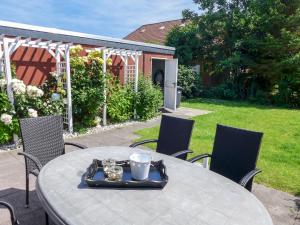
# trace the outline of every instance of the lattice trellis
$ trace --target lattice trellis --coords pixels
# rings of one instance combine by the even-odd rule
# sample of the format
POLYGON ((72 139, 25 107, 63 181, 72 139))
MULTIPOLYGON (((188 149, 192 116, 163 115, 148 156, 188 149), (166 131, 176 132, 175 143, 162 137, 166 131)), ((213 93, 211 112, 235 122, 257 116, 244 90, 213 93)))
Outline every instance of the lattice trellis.
MULTIPOLYGON (((134 83, 134 89, 136 93, 138 90, 138 72, 139 58, 142 54, 142 52, 140 51, 131 50, 123 49, 117 49, 102 47, 98 47, 100 48, 86 49, 87 52, 94 51, 100 51, 102 54, 103 61, 103 65, 102 69, 104 74, 104 79, 107 79, 105 78, 106 70, 106 65, 107 59, 108 59, 112 56, 119 56, 122 61, 123 61, 124 65, 124 82, 126 83, 130 82, 134 83), (133 65, 128 65, 131 60, 135 64, 133 65)), ((106 125, 107 108, 106 95, 106 88, 104 88, 104 92, 103 93, 104 97, 103 116, 103 125, 106 125)), ((136 113, 134 112, 135 117, 136 117, 136 113)))
MULTIPOLYGON (((57 62, 56 65, 57 74, 60 78, 63 85, 64 90, 67 92, 67 88, 66 71, 66 62, 57 62)), ((68 102, 66 96, 63 100, 65 107, 64 106, 63 116, 62 114, 64 124, 68 125, 69 118, 68 117, 68 102)))
POLYGON ((7 94, 10 102, 14 106, 14 98, 10 83, 12 79, 11 65, 10 58, 13 53, 21 46, 26 47, 38 48, 42 49, 46 49, 51 56, 56 59, 57 65, 57 71, 58 75, 61 75, 67 95, 67 98, 64 100, 66 111, 63 116, 64 120, 64 123, 68 125, 68 129, 71 134, 73 131, 72 104, 71 93, 71 87, 70 54, 70 48, 72 45, 72 43, 68 43, 58 42, 52 40, 36 39, 29 37, 28 38, 22 37, 7 37, 4 35, 0 35, 0 72, 4 71, 6 82, 7 80, 7 94), (61 62, 61 59, 65 60, 65 62, 61 62))
POLYGON ((135 74, 136 66, 134 65, 128 65, 124 67, 124 80, 125 84, 129 83, 133 83, 135 80, 135 74))

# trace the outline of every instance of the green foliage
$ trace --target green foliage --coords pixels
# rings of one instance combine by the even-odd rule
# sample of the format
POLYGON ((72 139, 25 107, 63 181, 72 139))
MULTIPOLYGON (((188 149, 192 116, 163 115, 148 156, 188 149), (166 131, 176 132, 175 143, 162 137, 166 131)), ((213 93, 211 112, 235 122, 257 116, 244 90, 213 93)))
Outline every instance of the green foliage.
POLYGON ((182 93, 183 96, 187 98, 189 98, 194 97, 195 93, 194 94, 196 87, 197 89, 197 76, 199 76, 199 74, 197 74, 193 71, 191 67, 182 65, 179 65, 178 74, 178 86, 182 87, 183 88, 182 93))
POLYGON ((200 61, 211 65, 209 74, 213 76, 221 76, 234 82, 234 95, 229 92, 229 96, 257 101, 263 101, 280 104, 286 104, 295 107, 300 107, 300 0, 294 0, 287 1, 281 0, 248 0, 244 1, 234 0, 226 0, 222 1, 210 0, 195 0, 195 2, 203 13, 200 14, 187 10, 183 12, 184 18, 190 21, 188 25, 184 27, 177 27, 172 30, 167 39, 167 44, 176 47, 176 54, 180 62, 188 65, 200 61))
POLYGON ((171 46, 175 46, 176 50, 175 54, 178 58, 179 60, 179 64, 189 65, 193 64, 193 62, 197 61, 198 57, 197 53, 197 49, 200 48, 197 33, 198 30, 196 25, 192 23, 190 23, 185 26, 181 27, 179 26, 175 26, 168 34, 166 40, 166 45, 171 46))
POLYGON ((4 144, 12 141, 13 139, 13 135, 14 133, 18 134, 19 126, 19 124, 17 119, 14 114, 13 116, 12 106, 11 106, 7 96, 5 93, 0 91, 0 116, 4 115, 2 114, 7 114, 11 116, 12 116, 12 120, 10 124, 6 124, 2 121, 0 119, 0 144, 4 144))
MULTIPOLYGON (((45 106, 43 106, 43 102, 41 98, 31 98, 25 93, 26 94, 22 94, 16 95, 16 93, 14 97, 15 101, 15 108, 16 114, 18 117, 19 118, 25 118, 30 117, 28 113, 29 108, 30 109, 33 109, 37 111, 40 111, 37 109, 41 109, 45 106)), ((43 115, 38 112, 38 115, 41 116, 43 115)))
POLYGON ((6 93, 0 91, 0 111, 1 115, 3 113, 11 112, 12 111, 12 107, 10 103, 6 94, 6 93))
POLYGON ((137 116, 139 120, 147 120, 152 118, 158 115, 159 109, 162 105, 162 95, 161 88, 157 86, 154 86, 151 80, 146 78, 143 76, 139 79, 138 88, 138 92, 135 97, 136 110, 137 116))
POLYGON ((104 76, 102 70, 102 65, 103 61, 101 57, 101 53, 95 51, 88 54, 88 56, 80 56, 80 52, 82 51, 82 46, 78 46, 72 49, 71 54, 71 60, 70 60, 72 72, 72 94, 73 114, 75 123, 80 123, 87 126, 94 126, 96 125, 95 121, 96 117, 100 115, 101 111, 104 101, 104 76))
POLYGON ((40 114, 44 116, 53 115, 63 115, 63 114, 65 107, 64 100, 67 96, 63 86, 63 78, 64 80, 66 75, 60 76, 58 76, 58 74, 52 72, 48 77, 48 78, 41 87, 44 92, 44 94, 42 98, 43 103, 41 108, 38 108, 40 112, 40 114), (58 95, 60 99, 56 99, 54 102, 51 97, 54 95, 58 95))
POLYGON ((210 98, 216 98, 228 100, 233 100, 238 98, 236 94, 235 88, 236 88, 235 84, 231 81, 229 80, 217 86, 207 88, 203 89, 203 91, 200 95, 201 97, 210 98))
POLYGON ((132 118, 133 117, 134 107, 134 94, 133 90, 132 85, 128 85, 124 86, 120 85, 119 83, 115 81, 110 83, 107 108, 108 110, 108 116, 112 122, 123 122, 128 120, 132 118))
POLYGON ((151 80, 146 78, 143 76, 139 79, 138 90, 137 94, 134 91, 133 83, 122 86, 117 82, 111 82, 110 84, 108 100, 108 115, 112 122, 123 122, 133 117, 134 109, 136 106, 137 120, 147 120, 152 118, 157 115, 162 104, 162 93, 160 87, 154 86, 151 80))
POLYGON ((6 125, 2 122, 0 120, 0 144, 6 144, 12 141, 13 139, 13 134, 18 134, 19 129, 19 125, 18 120, 19 119, 13 118, 12 123, 10 125, 6 125))

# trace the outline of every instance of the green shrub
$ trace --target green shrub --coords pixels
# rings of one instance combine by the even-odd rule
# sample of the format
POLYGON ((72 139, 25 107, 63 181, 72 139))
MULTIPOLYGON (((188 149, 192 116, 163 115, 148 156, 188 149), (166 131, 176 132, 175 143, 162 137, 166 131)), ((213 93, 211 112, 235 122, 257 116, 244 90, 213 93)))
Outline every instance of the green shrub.
POLYGON ((0 144, 4 144, 12 141, 13 139, 13 134, 18 134, 19 132, 19 126, 18 121, 12 110, 12 108, 9 101, 7 96, 6 93, 0 92, 0 118, 1 116, 0 123, 0 144), (11 118, 11 120, 9 122, 5 123, 5 116, 7 116, 11 118))
POLYGON ((63 115, 66 106, 64 103, 64 99, 67 98, 66 90, 64 88, 63 79, 64 81, 66 75, 58 76, 55 72, 51 72, 48 77, 47 79, 42 86, 42 90, 44 91, 44 94, 42 98, 43 102, 43 107, 39 109, 40 113, 45 116, 52 115, 63 115), (52 96, 53 94, 58 94, 60 99, 56 99, 55 101, 52 101, 52 96))
POLYGON ((73 114, 75 123, 87 126, 94 126, 96 125, 95 121, 98 116, 100 116, 102 107, 104 102, 104 97, 103 93, 104 89, 104 75, 102 71, 102 65, 103 61, 101 57, 101 53, 94 51, 89 53, 88 56, 80 56, 80 52, 82 51, 82 46, 77 46, 71 50, 71 56, 72 82, 72 94, 73 114))
POLYGON ((135 97, 136 110, 137 116, 139 120, 147 120, 154 117, 158 115, 159 109, 162 105, 162 95, 161 88, 157 86, 153 85, 152 81, 142 76, 139 80, 138 88, 138 92, 135 97))
POLYGON ((210 98, 215 98, 228 100, 232 100, 237 98, 237 96, 234 89, 233 88, 228 86, 229 85, 225 83, 214 87, 205 88, 202 94, 203 97, 210 98))
POLYGON ((12 122, 10 125, 5 125, 1 120, 0 123, 0 144, 5 144, 10 143, 13 139, 13 134, 18 134, 19 130, 19 126, 18 119, 14 118, 13 117, 12 122))
POLYGON ((183 88, 182 93, 183 96, 187 98, 192 98, 193 96, 193 90, 194 90, 196 85, 195 84, 197 74, 193 71, 191 67, 182 65, 179 65, 178 72, 178 86, 182 87, 183 88))
POLYGON ((296 85, 290 81, 286 79, 282 79, 277 85, 275 85, 273 92, 271 96, 272 99, 271 99, 274 104, 289 106, 294 107, 300 107, 300 82, 298 82, 298 85, 296 85))
POLYGON ((123 122, 128 120, 132 118, 133 117, 134 107, 133 102, 134 104, 134 94, 133 89, 131 85, 122 86, 118 83, 114 82, 111 85, 109 89, 109 93, 107 101, 107 110, 109 119, 113 122, 123 122))
POLYGON ((200 97, 202 95, 204 87, 202 83, 202 78, 200 74, 195 73, 195 78, 194 85, 192 89, 192 97, 197 98, 195 97, 200 97))

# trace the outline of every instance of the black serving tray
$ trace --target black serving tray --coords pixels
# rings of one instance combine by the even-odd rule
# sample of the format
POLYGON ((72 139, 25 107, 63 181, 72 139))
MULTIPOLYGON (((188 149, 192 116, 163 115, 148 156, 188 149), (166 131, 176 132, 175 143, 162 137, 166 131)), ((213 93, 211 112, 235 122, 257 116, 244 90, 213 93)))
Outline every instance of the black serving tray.
POLYGON ((110 181, 106 179, 103 169, 102 161, 100 160, 94 159, 92 163, 88 168, 84 179, 88 185, 88 186, 93 187, 119 188, 158 188, 162 189, 166 185, 168 181, 168 177, 166 173, 166 168, 162 160, 158 161, 152 161, 151 164, 148 179, 142 181, 134 180, 131 175, 130 163, 129 160, 121 161, 117 161, 116 164, 123 167, 123 175, 122 180, 118 181, 110 181))

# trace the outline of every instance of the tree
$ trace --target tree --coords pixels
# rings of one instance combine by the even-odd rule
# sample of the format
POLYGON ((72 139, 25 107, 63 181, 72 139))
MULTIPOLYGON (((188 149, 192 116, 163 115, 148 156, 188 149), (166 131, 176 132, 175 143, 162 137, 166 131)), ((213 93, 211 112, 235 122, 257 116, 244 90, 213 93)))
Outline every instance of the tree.
POLYGON ((184 19, 189 20, 190 24, 183 28, 177 28, 171 31, 166 42, 177 48, 177 54, 179 58, 184 57, 179 61, 185 64, 189 64, 188 61, 201 60, 211 63, 212 67, 211 75, 222 74, 236 84, 233 87, 240 98, 247 98, 256 97, 262 90, 265 94, 265 97, 270 100, 295 106, 300 106, 300 0, 263 0, 195 0, 195 2, 204 13, 200 15, 195 12, 187 10, 183 12, 184 19))

